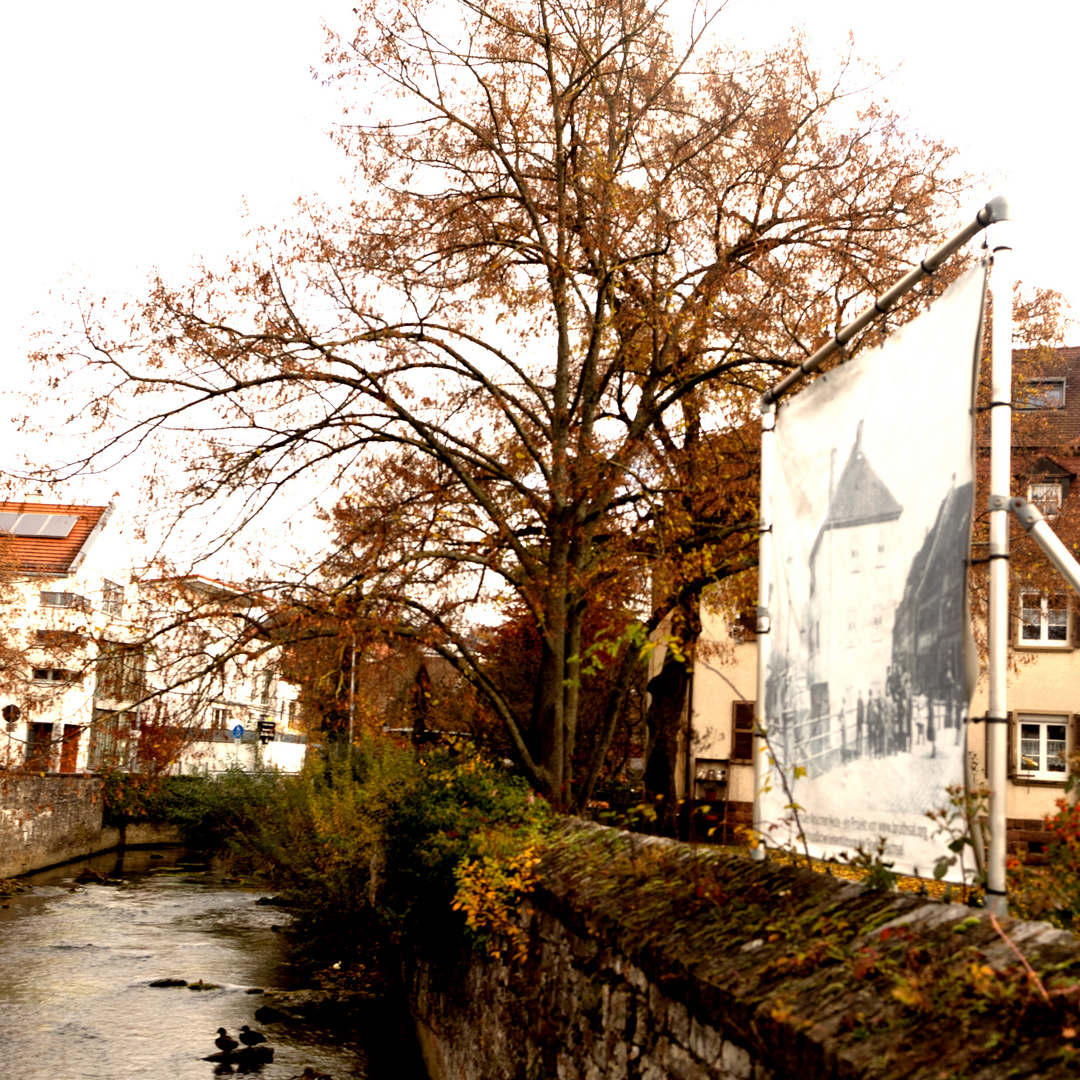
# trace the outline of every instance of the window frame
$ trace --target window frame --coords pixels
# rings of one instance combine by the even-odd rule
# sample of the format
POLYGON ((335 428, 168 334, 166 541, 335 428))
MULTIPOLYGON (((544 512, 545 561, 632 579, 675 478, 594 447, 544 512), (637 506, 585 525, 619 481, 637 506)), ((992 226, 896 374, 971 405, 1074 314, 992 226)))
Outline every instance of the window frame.
POLYGON ((114 617, 121 617, 123 608, 125 591, 122 585, 107 579, 103 579, 102 592, 102 612, 114 617))
POLYGON ((88 611, 89 605, 85 597, 76 593, 64 591, 40 591, 40 607, 54 609, 88 611))
POLYGON ((731 723, 731 748, 729 760, 731 764, 752 764, 754 750, 753 733, 756 701, 741 700, 732 702, 731 723))
POLYGON ((1019 388, 1019 393, 1015 395, 1019 402, 1014 401, 1014 408, 1020 411, 1059 411, 1064 409, 1066 404, 1066 378, 1062 376, 1036 378, 1025 381, 1019 388), (1059 400, 1054 403, 1047 403, 1044 397, 1038 394, 1036 388, 1047 388, 1052 387, 1060 390, 1059 400))
POLYGON ((70 669, 56 668, 36 667, 31 669, 32 673, 32 682, 38 685, 54 685, 58 684, 66 686, 79 682, 82 678, 79 672, 70 669))
POLYGON ((1058 480, 1049 480, 1043 479, 1029 484, 1027 488, 1027 501, 1036 506, 1047 520, 1051 520, 1060 514, 1066 495, 1063 483, 1058 480), (1056 504, 1052 508, 1046 504, 1050 501, 1036 494, 1036 489, 1045 489, 1047 494, 1051 488, 1058 494, 1056 504))
POLYGON ((1066 592, 1055 592, 1053 596, 1064 598, 1064 639, 1055 639, 1050 637, 1051 626, 1050 613, 1062 609, 1050 607, 1050 594, 1039 589, 1018 589, 1018 599, 1019 605, 1017 616, 1016 647, 1022 649, 1042 649, 1063 650, 1073 648, 1072 618, 1074 609, 1070 595, 1066 592), (1025 619, 1025 611, 1034 611, 1034 605, 1024 603, 1024 598, 1030 596, 1039 596, 1039 638, 1025 637, 1025 629, 1034 625, 1025 619))
POLYGON ((1010 773, 1016 781, 1052 784, 1064 786, 1068 779, 1068 759, 1075 749, 1075 723, 1073 715, 1068 713, 1050 713, 1018 712, 1011 715, 1012 745, 1010 749, 1010 773), (1023 729, 1025 725, 1038 727, 1040 731, 1040 740, 1039 758, 1040 764, 1048 759, 1048 728, 1060 726, 1064 732, 1063 769, 1025 768, 1023 729))

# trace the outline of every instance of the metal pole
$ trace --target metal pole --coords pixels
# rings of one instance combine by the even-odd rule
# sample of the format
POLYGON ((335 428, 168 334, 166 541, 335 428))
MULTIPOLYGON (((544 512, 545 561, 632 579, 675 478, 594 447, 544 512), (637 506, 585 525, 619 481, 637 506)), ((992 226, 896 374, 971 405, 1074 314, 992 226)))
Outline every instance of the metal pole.
MULTIPOLYGON (((986 720, 986 749, 987 775, 991 790, 989 808, 990 845, 987 863, 987 907, 996 915, 1007 914, 1006 866, 1007 724, 1007 674, 1009 619, 1009 580, 1008 512, 1006 505, 994 506, 1011 490, 1011 386, 1013 317, 1012 312, 1013 266, 1007 226, 997 226, 992 246, 993 262, 991 285, 994 302, 993 319, 990 416, 991 438, 990 486, 992 498, 989 519, 989 699, 986 720)), ((1001 220, 1008 221, 1007 208, 1001 220)))
POLYGON ((351 645, 350 684, 349 713, 348 742, 350 754, 353 744, 355 701, 355 665, 356 653, 355 634, 353 634, 351 645))
POLYGON ((766 728, 766 698, 771 642, 770 596, 773 549, 771 502, 775 457, 775 405, 763 401, 761 411, 762 434, 761 445, 758 577, 759 581, 756 619, 757 643, 757 678, 753 746, 754 787, 753 792, 753 829, 757 843, 753 850, 754 859, 764 860, 766 852, 763 832, 764 826, 762 800, 768 772, 767 749, 764 736, 766 728))
POLYGON ((934 272, 954 253, 980 231, 995 223, 1008 220, 1009 212, 1007 200, 1000 195, 986 203, 972 222, 925 259, 915 268, 902 278, 860 315, 841 329, 834 338, 819 349, 796 369, 764 393, 762 404, 774 404, 792 387, 798 383, 875 319, 886 313, 921 280, 934 272))

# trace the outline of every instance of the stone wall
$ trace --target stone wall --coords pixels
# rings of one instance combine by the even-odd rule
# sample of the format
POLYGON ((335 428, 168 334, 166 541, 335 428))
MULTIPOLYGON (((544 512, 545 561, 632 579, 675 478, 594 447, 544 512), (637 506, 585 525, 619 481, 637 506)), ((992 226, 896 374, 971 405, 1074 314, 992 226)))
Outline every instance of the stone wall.
MULTIPOLYGON (((424 1056, 433 1080, 739 1080, 897 1077, 903 1080, 1008 1076, 1075 1077, 1080 1049, 1074 1026, 1080 992, 1064 992, 1044 1008, 1010 945, 984 912, 895 893, 872 892, 828 876, 587 826, 569 828, 541 865, 541 883, 521 912, 520 941, 506 937, 437 956, 431 951, 408 965, 411 1003, 424 1056)), ((1004 920, 1001 927, 1026 955, 1080 981, 1080 951, 1073 936, 1043 925, 1004 920)))
POLYGON ((124 836, 118 828, 103 827, 103 804, 100 778, 88 776, 8 774, 0 773, 0 878, 17 876, 127 844, 131 845, 175 842, 180 838, 176 830, 150 825, 131 825, 124 836))

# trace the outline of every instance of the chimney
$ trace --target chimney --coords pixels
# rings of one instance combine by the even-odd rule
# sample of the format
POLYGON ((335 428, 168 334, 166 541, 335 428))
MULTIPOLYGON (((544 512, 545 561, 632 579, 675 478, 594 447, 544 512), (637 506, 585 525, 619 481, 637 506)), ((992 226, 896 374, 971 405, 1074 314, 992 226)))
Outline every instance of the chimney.
POLYGON ((43 500, 43 493, 39 488, 34 491, 24 495, 24 503, 33 503, 40 504, 43 500))

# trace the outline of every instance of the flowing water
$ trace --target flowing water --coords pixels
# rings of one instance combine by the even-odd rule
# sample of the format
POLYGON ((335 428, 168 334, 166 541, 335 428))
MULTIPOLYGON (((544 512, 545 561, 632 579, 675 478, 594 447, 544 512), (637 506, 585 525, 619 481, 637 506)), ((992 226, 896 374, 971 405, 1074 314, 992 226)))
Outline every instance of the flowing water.
POLYGON ((265 998, 251 989, 295 989, 296 970, 286 962, 279 925, 288 919, 278 907, 257 905, 258 894, 234 886, 208 865, 186 862, 183 852, 127 851, 121 860, 114 854, 25 877, 32 891, 0 899, 0 1058, 6 1073, 22 1080, 204 1080, 233 1071, 233 1066, 202 1060, 217 1051, 214 1042, 219 1026, 234 1037, 243 1023, 264 1032, 275 1058, 257 1070, 264 1080, 298 1077, 307 1067, 337 1080, 358 1077, 374 1080, 422 1080, 424 1074, 402 1018, 324 1028, 305 1024, 259 1023, 254 1014, 265 998), (123 883, 76 885, 74 877, 87 865, 123 883), (149 985, 164 978, 216 984, 217 989, 161 988, 149 985))

